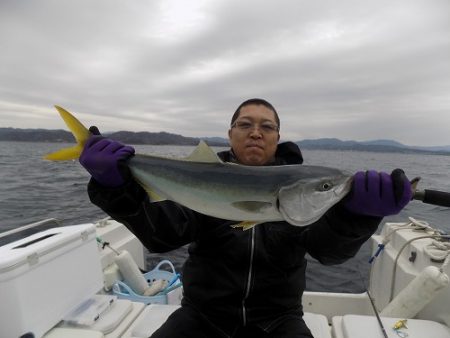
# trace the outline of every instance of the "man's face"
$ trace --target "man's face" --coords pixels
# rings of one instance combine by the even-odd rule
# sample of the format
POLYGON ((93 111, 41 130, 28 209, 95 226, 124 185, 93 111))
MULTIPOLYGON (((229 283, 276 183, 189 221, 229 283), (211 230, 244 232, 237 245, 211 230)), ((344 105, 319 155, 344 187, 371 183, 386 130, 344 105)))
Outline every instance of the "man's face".
POLYGON ((275 113, 270 109, 262 105, 249 104, 240 109, 240 113, 229 132, 229 138, 230 144, 239 163, 253 166, 264 165, 273 160, 277 147, 279 136, 278 127, 275 118, 275 113))

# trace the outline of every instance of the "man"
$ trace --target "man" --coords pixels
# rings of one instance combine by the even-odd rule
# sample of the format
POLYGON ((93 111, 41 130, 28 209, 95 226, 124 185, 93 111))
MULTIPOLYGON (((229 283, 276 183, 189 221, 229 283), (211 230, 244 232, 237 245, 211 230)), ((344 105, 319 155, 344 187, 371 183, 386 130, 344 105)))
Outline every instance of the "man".
MULTIPOLYGON (((181 306, 151 337, 313 337, 302 319, 302 294, 305 288, 306 252, 324 264, 339 264, 356 254, 360 247, 376 230, 383 216, 397 213, 411 200, 411 185, 402 170, 396 170, 390 175, 373 171, 357 173, 354 177, 352 189, 348 197, 334 206, 318 221, 306 227, 296 227, 283 222, 272 222, 260 224, 248 231, 230 228, 235 222, 203 215, 170 201, 150 203, 149 198, 140 186, 132 179, 125 160, 134 154, 134 148, 97 136, 92 136, 87 143, 79 161, 92 175, 88 190, 91 201, 117 220, 125 224, 151 252, 166 252, 190 243, 188 257, 183 268, 184 295, 181 306)), ((302 154, 296 145, 290 142, 278 144, 280 123, 276 109, 268 102, 261 99, 250 99, 240 105, 233 116, 228 134, 231 149, 217 154, 225 161, 254 166, 271 165, 302 164, 302 154)))

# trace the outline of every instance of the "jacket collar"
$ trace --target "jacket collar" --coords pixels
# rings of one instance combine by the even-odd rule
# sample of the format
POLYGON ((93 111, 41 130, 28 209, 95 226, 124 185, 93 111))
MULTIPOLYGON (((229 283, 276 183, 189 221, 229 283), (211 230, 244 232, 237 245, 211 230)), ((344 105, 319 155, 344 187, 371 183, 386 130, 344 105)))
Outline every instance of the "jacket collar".
MULTIPOLYGON (((267 165, 276 165, 299 164, 303 164, 303 159, 302 154, 297 144, 290 142, 285 142, 278 144, 276 152, 274 161, 267 165)), ((229 162, 238 163, 235 155, 232 148, 225 151, 219 152, 217 155, 225 162, 229 162)))

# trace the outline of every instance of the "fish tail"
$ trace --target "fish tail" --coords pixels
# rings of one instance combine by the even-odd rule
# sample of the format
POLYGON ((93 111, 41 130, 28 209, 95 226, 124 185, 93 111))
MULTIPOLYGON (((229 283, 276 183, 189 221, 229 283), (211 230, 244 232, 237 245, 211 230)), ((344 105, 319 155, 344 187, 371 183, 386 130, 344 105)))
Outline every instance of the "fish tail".
POLYGON ((70 113, 66 110, 61 107, 55 105, 55 107, 66 124, 74 136, 77 143, 75 146, 61 149, 57 151, 46 155, 44 159, 55 161, 72 160, 79 158, 82 151, 85 143, 90 136, 91 135, 88 129, 77 119, 70 113))

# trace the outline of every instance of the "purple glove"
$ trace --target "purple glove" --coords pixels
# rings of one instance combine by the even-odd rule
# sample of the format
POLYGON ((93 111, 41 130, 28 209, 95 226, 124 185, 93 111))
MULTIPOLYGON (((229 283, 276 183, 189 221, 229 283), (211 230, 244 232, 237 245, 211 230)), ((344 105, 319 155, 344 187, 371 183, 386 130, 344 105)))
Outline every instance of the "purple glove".
POLYGON ((352 188, 345 202, 345 207, 350 211, 357 214, 381 217, 397 214, 405 207, 412 198, 412 190, 411 185, 403 170, 399 169, 395 169, 390 175, 384 172, 379 173, 373 170, 365 172, 357 172, 353 178, 352 188))
POLYGON ((130 175, 127 167, 124 162, 129 158, 134 155, 135 151, 133 147, 124 145, 122 143, 109 139, 105 138, 91 127, 90 129, 95 135, 91 136, 86 143, 79 159, 81 164, 91 175, 97 182, 106 187, 117 187, 125 183, 125 179, 130 175))

